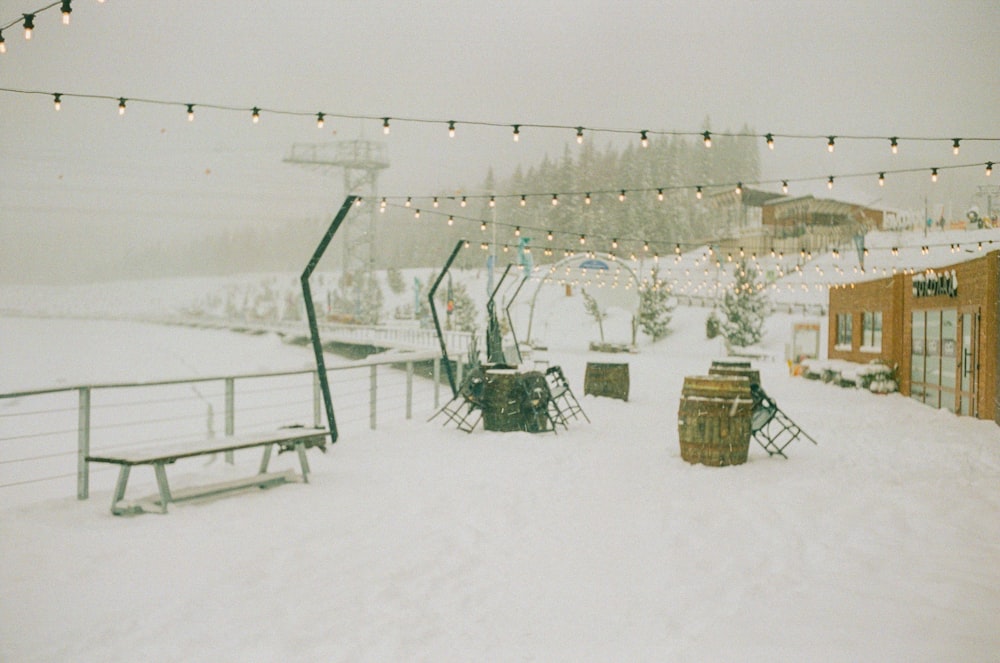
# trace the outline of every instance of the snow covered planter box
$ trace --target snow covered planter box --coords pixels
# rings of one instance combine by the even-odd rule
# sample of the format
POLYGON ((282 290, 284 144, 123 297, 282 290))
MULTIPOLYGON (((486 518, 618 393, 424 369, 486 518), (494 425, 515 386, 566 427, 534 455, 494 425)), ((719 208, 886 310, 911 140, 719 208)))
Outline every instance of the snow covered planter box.
POLYGON ((858 386, 874 393, 895 393, 898 389, 898 382, 895 375, 896 371, 896 367, 891 367, 883 362, 876 360, 860 367, 856 371, 859 379, 858 386))

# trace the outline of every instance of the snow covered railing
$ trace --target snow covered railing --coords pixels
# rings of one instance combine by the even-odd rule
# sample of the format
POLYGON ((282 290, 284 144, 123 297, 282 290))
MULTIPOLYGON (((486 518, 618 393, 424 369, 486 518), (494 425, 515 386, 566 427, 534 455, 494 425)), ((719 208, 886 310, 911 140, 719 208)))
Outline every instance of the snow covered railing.
MULTIPOLYGON (((0 445, 0 488, 77 476, 77 498, 89 497, 90 472, 86 457, 97 452, 148 447, 235 435, 237 428, 243 433, 299 424, 317 428, 325 426, 318 375, 314 369, 175 379, 158 381, 64 386, 0 394, 0 420, 3 424, 0 445), (66 458, 76 456, 76 473, 67 473, 66 458)), ((441 352, 429 350, 416 352, 390 351, 361 360, 326 367, 340 431, 376 429, 379 415, 412 418, 415 399, 422 411, 438 407, 441 398, 441 352), (416 364, 431 363, 433 382, 417 390, 413 389, 416 364), (396 366, 404 370, 378 371, 384 366, 396 366)))

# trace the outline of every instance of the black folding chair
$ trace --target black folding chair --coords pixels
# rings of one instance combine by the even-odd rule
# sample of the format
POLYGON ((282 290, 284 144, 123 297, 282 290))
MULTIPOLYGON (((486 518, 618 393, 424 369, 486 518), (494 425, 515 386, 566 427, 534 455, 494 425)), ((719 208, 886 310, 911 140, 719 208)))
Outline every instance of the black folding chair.
POLYGON ((751 433, 754 438, 770 456, 777 455, 787 458, 783 450, 792 442, 801 436, 816 444, 815 440, 801 429, 798 425, 779 408, 774 400, 767 395, 759 385, 751 384, 751 393, 753 400, 753 407, 751 415, 751 433))
POLYGON ((484 381, 484 370, 481 366, 477 366, 468 373, 459 387, 458 392, 452 399, 427 420, 430 421, 443 414, 445 418, 443 426, 453 422, 458 429, 471 434, 482 418, 484 381))
POLYGON ((589 424, 590 421, 571 389, 561 367, 557 365, 549 367, 545 372, 550 394, 549 408, 552 420, 568 428, 568 419, 582 416, 589 424))
POLYGON ((551 431, 557 434, 556 425, 558 421, 554 414, 550 389, 546 377, 540 373, 528 373, 519 380, 521 391, 521 402, 522 428, 527 432, 544 432, 551 431))

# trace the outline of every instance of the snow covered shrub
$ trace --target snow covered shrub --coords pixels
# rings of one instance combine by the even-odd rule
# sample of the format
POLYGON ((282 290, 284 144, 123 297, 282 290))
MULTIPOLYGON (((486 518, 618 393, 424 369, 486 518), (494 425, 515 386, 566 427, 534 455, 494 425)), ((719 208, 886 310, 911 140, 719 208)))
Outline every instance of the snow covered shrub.
POLYGON ((715 309, 713 309, 706 320, 706 337, 709 339, 714 339, 721 333, 721 322, 715 309))
POLYGON ((649 284, 640 291, 640 301, 638 315, 638 323, 643 332, 649 336, 655 342, 665 337, 669 331, 668 327, 671 320, 674 305, 670 300, 672 293, 669 285, 660 280, 658 270, 654 270, 649 284))
POLYGON ((749 266, 747 261, 744 257, 736 263, 734 270, 735 281, 731 289, 726 292, 723 301, 723 310, 727 319, 722 323, 721 330, 730 346, 746 347, 761 341, 764 321, 769 309, 768 302, 762 283, 757 280, 758 268, 749 266))

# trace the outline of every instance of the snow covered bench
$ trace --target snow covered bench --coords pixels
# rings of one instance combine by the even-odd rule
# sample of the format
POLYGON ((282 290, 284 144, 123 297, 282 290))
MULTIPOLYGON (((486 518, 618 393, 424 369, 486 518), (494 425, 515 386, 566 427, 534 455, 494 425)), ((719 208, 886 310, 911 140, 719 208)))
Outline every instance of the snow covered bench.
POLYGON ((188 444, 156 449, 126 450, 88 455, 86 462, 117 464, 120 468, 111 506, 111 514, 118 515, 140 513, 154 509, 166 514, 168 503, 196 499, 253 487, 265 488, 282 483, 299 480, 308 483, 309 467, 305 452, 307 448, 315 446, 324 449, 330 431, 316 428, 291 427, 275 431, 259 432, 206 440, 196 444, 188 444), (166 475, 166 466, 181 459, 263 447, 263 455, 258 472, 255 476, 203 486, 171 491, 166 475), (132 466, 153 465, 158 487, 158 494, 135 502, 123 501, 132 466), (291 469, 270 474, 267 469, 275 444, 283 451, 296 450, 300 462, 301 476, 291 469))

